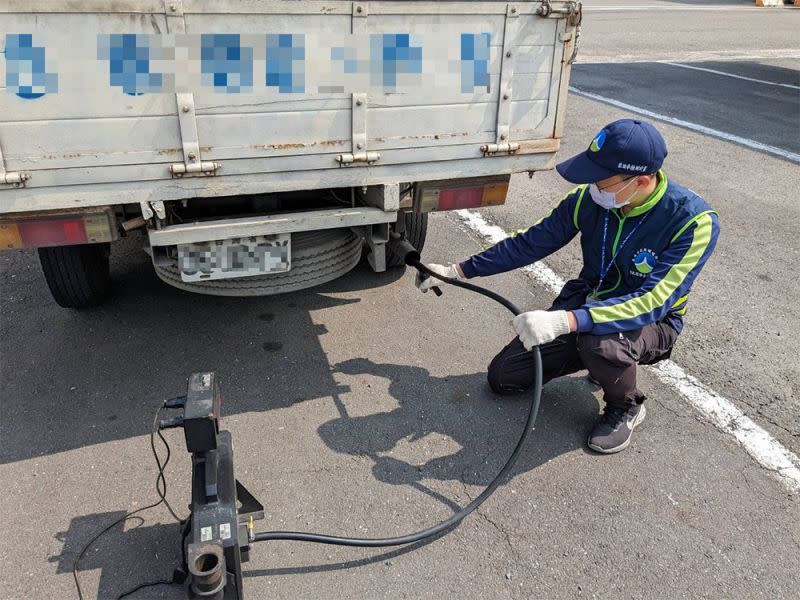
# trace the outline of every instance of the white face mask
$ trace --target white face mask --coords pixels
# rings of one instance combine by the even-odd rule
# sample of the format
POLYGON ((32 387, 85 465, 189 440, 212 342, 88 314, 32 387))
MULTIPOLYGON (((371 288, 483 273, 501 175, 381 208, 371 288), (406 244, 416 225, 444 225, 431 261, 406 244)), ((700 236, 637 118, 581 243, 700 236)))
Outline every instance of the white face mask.
POLYGON ((608 192, 599 189, 596 184, 590 184, 589 189, 590 195, 593 201, 604 209, 620 208, 630 203, 630 199, 617 203, 616 195, 626 189, 626 188, 637 179, 634 177, 622 188, 617 192, 608 192))

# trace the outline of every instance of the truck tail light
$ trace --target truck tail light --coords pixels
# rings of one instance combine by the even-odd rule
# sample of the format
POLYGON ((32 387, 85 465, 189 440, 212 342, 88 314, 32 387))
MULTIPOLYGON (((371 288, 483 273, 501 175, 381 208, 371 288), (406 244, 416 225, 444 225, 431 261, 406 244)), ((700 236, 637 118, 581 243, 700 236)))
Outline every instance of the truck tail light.
POLYGON ((510 176, 506 175, 498 177, 489 177, 442 181, 422 182, 417 184, 417 204, 419 212, 428 212, 440 210, 450 210, 500 205, 504 204, 507 194, 510 176))
POLYGON ((116 238, 113 214, 109 208, 100 208, 77 214, 60 212, 43 214, 31 214, 21 213, 0 217, 0 249, 27 248, 109 242, 116 238))

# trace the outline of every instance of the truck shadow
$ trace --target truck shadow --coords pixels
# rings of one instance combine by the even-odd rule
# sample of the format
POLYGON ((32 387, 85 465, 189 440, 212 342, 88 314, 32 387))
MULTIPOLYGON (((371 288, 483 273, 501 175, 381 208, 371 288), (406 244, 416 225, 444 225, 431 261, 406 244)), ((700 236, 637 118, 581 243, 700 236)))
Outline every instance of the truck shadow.
POLYGON ((4 386, 3 418, 0 422, 0 463, 4 464, 107 442, 148 434, 153 412, 163 400, 185 393, 186 378, 194 371, 216 370, 224 392, 223 415, 277 409, 314 398, 329 397, 348 391, 334 380, 320 337, 327 329, 313 322, 313 312, 360 302, 359 298, 340 298, 336 294, 390 285, 404 275, 403 268, 378 275, 363 264, 336 281, 309 290, 278 296, 243 298, 201 296, 177 290, 158 280, 142 250, 130 249, 114 257, 115 295, 106 306, 86 311, 63 310, 51 300, 34 253, 22 253, 14 263, 16 293, 2 297, 0 333, 3 348, 0 377, 4 386), (298 378, 300 372, 313 375, 298 378))
MULTIPOLYGON (((179 523, 146 525, 144 521, 153 516, 144 513, 117 524, 95 542, 83 556, 78 573, 84 595, 100 598, 115 598, 143 583, 171 580, 174 568, 181 564, 181 536, 179 523), (99 570, 99 578, 96 582, 90 572, 99 570)), ((72 574, 75 559, 85 544, 95 536, 102 528, 124 517, 126 513, 122 511, 115 511, 71 518, 68 530, 54 535, 63 545, 61 554, 48 558, 49 562, 56 563, 56 574, 72 574)), ((175 584, 151 586, 130 596, 132 598, 185 598, 182 587, 175 584)))

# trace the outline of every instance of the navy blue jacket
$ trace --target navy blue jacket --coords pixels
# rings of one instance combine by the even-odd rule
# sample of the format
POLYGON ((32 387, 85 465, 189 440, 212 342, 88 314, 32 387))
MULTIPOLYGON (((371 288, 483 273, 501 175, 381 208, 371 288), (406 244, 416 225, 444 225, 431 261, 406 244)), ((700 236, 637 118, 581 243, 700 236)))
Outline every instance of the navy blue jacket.
POLYGON ((654 192, 645 202, 625 215, 618 209, 607 211, 592 201, 586 185, 576 187, 546 216, 526 230, 522 230, 460 264, 466 277, 486 276, 511 270, 541 260, 564 246, 579 233, 584 265, 579 276, 589 290, 598 290, 589 296, 583 306, 573 311, 578 323, 578 331, 599 335, 636 329, 666 319, 680 333, 691 286, 715 247, 719 232, 718 216, 700 197, 690 190, 668 181, 663 172, 659 172, 659 182, 654 192), (607 216, 605 260, 610 267, 599 289, 604 222, 607 216))

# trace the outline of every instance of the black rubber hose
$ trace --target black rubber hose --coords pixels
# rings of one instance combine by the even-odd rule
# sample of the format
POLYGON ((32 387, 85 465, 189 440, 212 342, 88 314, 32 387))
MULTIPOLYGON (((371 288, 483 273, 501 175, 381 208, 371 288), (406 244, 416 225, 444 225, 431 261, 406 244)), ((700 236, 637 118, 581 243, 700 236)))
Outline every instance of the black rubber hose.
MULTIPOLYGON (((540 404, 542 385, 542 367, 541 356, 538 346, 533 346, 535 377, 534 390, 526 422, 521 436, 508 461, 492 482, 470 503, 447 519, 436 525, 420 531, 402 536, 389 538, 353 538, 302 532, 263 532, 255 534, 253 541, 287 540, 302 541, 335 545, 366 547, 383 547, 405 545, 435 536, 457 525, 484 502, 504 480, 514 466, 523 447, 534 427, 540 404)), ((406 253, 406 263, 424 273, 449 284, 479 293, 500 303, 515 315, 520 314, 520 310, 512 303, 498 294, 484 288, 459 280, 440 276, 419 261, 419 255, 413 247, 407 246, 412 250, 406 253)))

